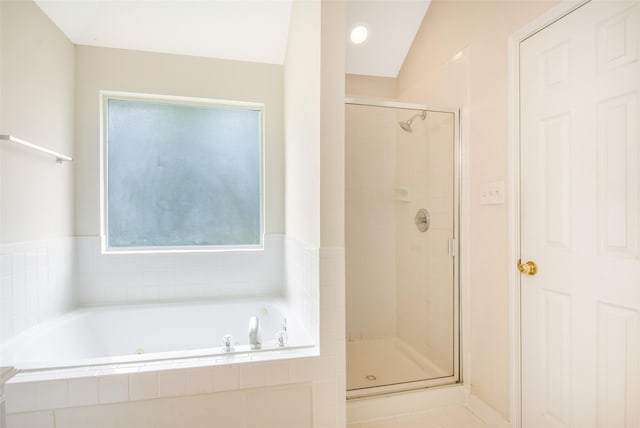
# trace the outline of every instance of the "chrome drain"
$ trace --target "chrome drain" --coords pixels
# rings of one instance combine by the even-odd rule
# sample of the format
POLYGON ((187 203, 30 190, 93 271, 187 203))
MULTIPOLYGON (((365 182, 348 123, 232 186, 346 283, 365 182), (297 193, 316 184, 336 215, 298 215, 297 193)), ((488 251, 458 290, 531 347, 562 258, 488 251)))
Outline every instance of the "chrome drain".
POLYGON ((366 374, 365 379, 369 381, 373 381, 377 380, 377 377, 374 375, 367 375, 366 374))

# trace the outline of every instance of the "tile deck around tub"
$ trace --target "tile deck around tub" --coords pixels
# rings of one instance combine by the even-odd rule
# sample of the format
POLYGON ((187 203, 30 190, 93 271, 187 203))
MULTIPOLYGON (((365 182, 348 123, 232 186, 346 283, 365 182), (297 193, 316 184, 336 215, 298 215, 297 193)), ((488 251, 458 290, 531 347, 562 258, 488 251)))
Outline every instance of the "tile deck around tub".
POLYGON ((375 420, 367 422, 350 424, 347 428, 490 428, 463 406, 454 406, 435 409, 425 412, 375 420))

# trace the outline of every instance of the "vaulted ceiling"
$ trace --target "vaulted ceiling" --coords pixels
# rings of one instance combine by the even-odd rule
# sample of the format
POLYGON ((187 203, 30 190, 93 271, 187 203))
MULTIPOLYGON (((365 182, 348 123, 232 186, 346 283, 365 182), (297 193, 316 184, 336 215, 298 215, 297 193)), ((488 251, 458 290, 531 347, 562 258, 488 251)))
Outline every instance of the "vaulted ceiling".
MULTIPOLYGON (((156 1, 140 0, 123 1, 113 0, 36 0, 37 4, 70 39, 77 44, 258 62, 282 64, 285 58, 292 0, 160 0, 156 1)), ((346 69, 347 73, 396 77, 429 5, 429 0, 346 0, 346 69), (369 37, 363 44, 355 45, 349 41, 348 35, 352 27, 359 24, 367 26, 369 37)))

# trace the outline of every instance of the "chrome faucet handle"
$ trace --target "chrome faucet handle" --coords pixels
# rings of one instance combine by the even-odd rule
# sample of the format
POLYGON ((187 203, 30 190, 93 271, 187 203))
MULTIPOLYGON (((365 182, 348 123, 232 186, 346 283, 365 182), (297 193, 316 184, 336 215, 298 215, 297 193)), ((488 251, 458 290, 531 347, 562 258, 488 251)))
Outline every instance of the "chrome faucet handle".
POLYGON ((286 344, 288 340, 288 334, 286 330, 281 330, 276 333, 276 335, 277 343, 278 347, 284 347, 286 344))
POLYGON ((234 347, 230 345, 232 345, 233 336, 229 334, 228 334, 223 337, 223 351, 226 352, 230 352, 234 351, 234 347))
POLYGON ((284 317, 283 324, 283 330, 286 334, 287 330, 287 321, 286 317, 284 317))

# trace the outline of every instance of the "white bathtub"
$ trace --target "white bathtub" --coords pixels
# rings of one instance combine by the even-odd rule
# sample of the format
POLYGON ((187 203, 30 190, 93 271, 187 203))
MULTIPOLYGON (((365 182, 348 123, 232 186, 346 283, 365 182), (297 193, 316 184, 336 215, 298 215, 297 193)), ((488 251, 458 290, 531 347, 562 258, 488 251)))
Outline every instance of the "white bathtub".
POLYGON ((60 368, 108 365, 168 360, 190 359, 220 355, 254 354, 313 346, 313 342, 306 329, 287 313, 287 304, 281 300, 247 301, 246 300, 116 306, 82 308, 28 330, 11 339, 2 345, 1 362, 27 371, 60 368), (249 344, 249 320, 253 315, 259 318, 262 331, 262 350, 251 350, 249 344), (284 348, 279 346, 275 336, 283 327, 286 316, 288 340, 284 348), (234 352, 225 352, 222 346, 223 337, 228 334, 233 335, 234 352))

